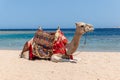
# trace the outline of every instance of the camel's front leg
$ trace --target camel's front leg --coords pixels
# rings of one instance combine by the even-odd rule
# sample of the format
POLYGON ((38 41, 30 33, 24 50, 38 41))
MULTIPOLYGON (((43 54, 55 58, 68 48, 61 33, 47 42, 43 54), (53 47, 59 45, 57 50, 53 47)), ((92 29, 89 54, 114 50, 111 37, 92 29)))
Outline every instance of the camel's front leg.
POLYGON ((30 44, 31 46, 33 43, 33 38, 31 39, 25 43, 22 51, 20 55, 20 58, 22 58, 24 52, 29 51, 30 44))
POLYGON ((71 62, 76 63, 76 61, 69 59, 63 59, 61 54, 53 54, 51 57, 51 61, 56 62, 71 62))
POLYGON ((28 43, 29 42, 26 42, 20 55, 20 58, 22 58, 24 52, 28 51, 29 50, 28 43))

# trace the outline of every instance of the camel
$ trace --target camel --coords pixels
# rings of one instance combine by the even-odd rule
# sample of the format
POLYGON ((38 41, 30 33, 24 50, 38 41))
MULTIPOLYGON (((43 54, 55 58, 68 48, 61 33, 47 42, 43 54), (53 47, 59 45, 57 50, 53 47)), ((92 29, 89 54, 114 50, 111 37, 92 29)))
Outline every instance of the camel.
MULTIPOLYGON (((53 54, 50 56, 50 60, 54 62, 76 62, 76 60, 74 59, 71 60, 69 57, 70 55, 74 55, 73 54, 77 49, 79 45, 80 40, 83 34, 87 33, 85 32, 90 32, 94 30, 93 26, 91 24, 87 24, 83 22, 77 22, 76 24, 75 22, 76 28, 76 30, 73 38, 71 42, 67 44, 66 45, 66 54, 56 53, 58 54, 53 54)), ((20 56, 20 57, 24 57, 22 56, 25 51, 29 51, 27 50, 29 49, 27 44, 25 44, 22 52, 20 56)), ((31 39, 30 42, 33 43, 33 39, 31 39)))

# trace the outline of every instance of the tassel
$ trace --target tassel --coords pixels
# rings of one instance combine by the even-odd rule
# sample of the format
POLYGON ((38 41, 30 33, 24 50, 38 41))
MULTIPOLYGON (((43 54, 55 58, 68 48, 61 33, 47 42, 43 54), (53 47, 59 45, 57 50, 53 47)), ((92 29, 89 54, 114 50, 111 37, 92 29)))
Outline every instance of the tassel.
POLYGON ((30 43, 29 52, 29 60, 33 60, 34 56, 32 53, 32 45, 30 43))
POLYGON ((69 56, 72 61, 73 59, 73 55, 71 55, 69 56))

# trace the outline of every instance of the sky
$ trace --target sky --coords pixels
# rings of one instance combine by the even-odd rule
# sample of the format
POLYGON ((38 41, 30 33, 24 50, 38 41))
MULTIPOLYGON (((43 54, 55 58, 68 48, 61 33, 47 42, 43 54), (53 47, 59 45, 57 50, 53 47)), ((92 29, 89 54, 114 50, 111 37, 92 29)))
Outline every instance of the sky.
POLYGON ((75 22, 83 22, 92 24, 96 28, 111 28, 120 26, 120 0, 0 0, 0 29, 20 29, 24 28, 29 29, 33 28, 35 29, 39 27, 37 26, 41 26, 44 28, 57 28, 58 25, 63 28, 75 28, 75 22))

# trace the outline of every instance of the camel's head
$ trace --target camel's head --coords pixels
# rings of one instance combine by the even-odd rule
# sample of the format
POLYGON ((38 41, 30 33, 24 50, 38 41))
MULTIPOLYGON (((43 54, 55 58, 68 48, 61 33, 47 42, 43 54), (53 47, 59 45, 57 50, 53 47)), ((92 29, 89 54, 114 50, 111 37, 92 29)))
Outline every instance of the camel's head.
POLYGON ((76 28, 78 32, 79 30, 80 34, 85 34, 83 33, 89 32, 94 30, 93 26, 91 24, 87 24, 83 22, 78 22, 74 24, 76 24, 76 28))

